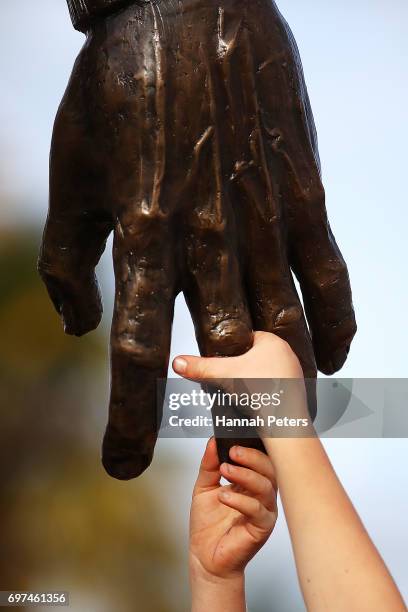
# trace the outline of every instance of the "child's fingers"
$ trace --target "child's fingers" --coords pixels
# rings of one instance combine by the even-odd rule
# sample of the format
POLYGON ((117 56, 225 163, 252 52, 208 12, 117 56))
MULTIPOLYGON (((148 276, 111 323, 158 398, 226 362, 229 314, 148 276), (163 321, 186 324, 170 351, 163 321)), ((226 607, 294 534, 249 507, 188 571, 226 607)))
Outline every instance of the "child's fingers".
POLYGON ((250 494, 254 496, 264 504, 270 510, 274 509, 276 505, 276 492, 271 480, 253 470, 238 466, 234 466, 226 463, 223 463, 220 468, 221 473, 226 479, 235 484, 240 486, 250 494))
POLYGON ((266 531, 272 529, 276 518, 259 500, 241 493, 234 492, 230 487, 225 487, 220 490, 218 495, 220 502, 229 507, 236 510, 248 518, 253 525, 258 528, 266 531))
POLYGON ((276 479, 274 469, 271 461, 266 454, 258 450, 251 448, 247 448, 239 446, 233 446, 230 450, 230 456, 233 461, 262 475, 272 482, 274 488, 277 488, 276 483, 276 479))
POLYGON ((203 456, 199 470, 199 472, 195 486, 193 495, 197 494, 209 488, 217 487, 219 485, 220 477, 219 462, 216 445, 215 438, 213 437, 208 440, 205 452, 203 456))

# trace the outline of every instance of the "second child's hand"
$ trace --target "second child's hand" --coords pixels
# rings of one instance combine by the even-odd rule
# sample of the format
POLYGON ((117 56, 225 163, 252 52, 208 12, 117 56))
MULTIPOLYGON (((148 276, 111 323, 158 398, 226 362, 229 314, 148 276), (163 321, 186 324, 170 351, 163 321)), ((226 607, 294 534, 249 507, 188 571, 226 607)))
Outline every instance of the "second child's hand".
POLYGON ((213 612, 239 612, 245 610, 244 581, 244 570, 248 562, 264 544, 272 533, 277 517, 276 494, 276 485, 273 467, 267 455, 255 449, 241 449, 235 446, 231 450, 231 458, 239 465, 219 464, 215 441, 213 437, 208 443, 200 468, 193 494, 190 521, 190 571, 193 600, 192 612, 201 612, 209 609, 213 612), (222 486, 220 481, 222 476, 232 484, 222 486))

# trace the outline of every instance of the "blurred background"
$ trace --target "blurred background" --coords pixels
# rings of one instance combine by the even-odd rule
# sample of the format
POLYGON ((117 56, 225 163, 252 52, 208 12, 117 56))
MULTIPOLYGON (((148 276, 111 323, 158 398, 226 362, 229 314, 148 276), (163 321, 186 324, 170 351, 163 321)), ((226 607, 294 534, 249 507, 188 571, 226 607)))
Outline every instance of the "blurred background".
MULTIPOLYGON (((106 419, 109 378, 107 346, 113 295, 113 280, 109 246, 98 269, 106 308, 101 329, 80 340, 65 336, 36 273, 36 258, 47 207, 49 142, 55 113, 84 37, 71 28, 65 0, 2 0, 0 26, 0 546, 0 590, 69 590, 72 611, 170 612, 188 609, 187 536, 190 496, 205 440, 160 440, 152 468, 135 482, 119 483, 106 476, 99 461, 100 443, 106 419)), ((345 0, 341 2, 320 0, 280 0, 279 5, 292 28, 299 44, 318 131, 329 215, 334 232, 350 268, 359 331, 342 374, 346 377, 406 377, 408 291, 406 281, 406 230, 407 226, 406 161, 408 90, 406 29, 408 6, 405 0, 345 0)), ((407 440, 325 440, 331 460, 404 595, 408 597, 407 554, 408 547, 407 506, 407 440)), ((252 612, 297 612, 303 609, 283 513, 274 535, 247 571, 248 603, 252 612)), ((197 352, 192 325, 183 300, 177 300, 172 355, 197 352)))

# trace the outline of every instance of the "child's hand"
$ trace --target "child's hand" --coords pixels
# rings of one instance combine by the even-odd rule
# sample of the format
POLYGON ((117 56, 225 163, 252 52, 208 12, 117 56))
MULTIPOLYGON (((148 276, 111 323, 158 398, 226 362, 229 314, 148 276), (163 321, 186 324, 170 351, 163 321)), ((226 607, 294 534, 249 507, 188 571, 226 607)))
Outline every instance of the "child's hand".
MULTIPOLYGON (((213 380, 224 390, 232 392, 237 390, 228 387, 228 380, 242 379, 245 383, 245 392, 252 394, 256 394, 284 389, 284 401, 278 406, 262 406, 257 408, 256 414, 267 420, 272 413, 277 417, 284 416, 309 419, 306 391, 302 368, 298 359, 288 343, 276 335, 268 332, 255 332, 253 347, 245 354, 234 357, 218 357, 208 358, 184 355, 176 357, 173 362, 173 368, 175 372, 187 379, 198 381, 208 381, 213 380), (268 387, 260 383, 260 379, 268 381, 268 387), (286 385, 284 379, 289 379, 286 385)), ((263 439, 271 436, 271 429, 258 427, 258 435, 263 439)), ((236 406, 246 416, 254 416, 252 407, 236 406)), ((308 430, 308 435, 315 436, 311 421, 308 430)), ((292 437, 294 431, 287 430, 292 437)), ((306 428, 301 433, 306 436, 306 428)))
POLYGON ((288 343, 276 335, 271 333, 258 331, 254 333, 254 340, 253 347, 246 353, 240 356, 225 358, 216 357, 208 358, 182 355, 173 360, 173 367, 174 371, 185 378, 193 380, 220 379, 277 379, 286 378, 299 379, 303 378, 303 372, 298 359, 288 343))
POLYGON ((246 565, 271 535, 277 519, 276 486, 273 468, 269 457, 258 450, 236 447, 231 448, 230 457, 240 466, 219 465, 215 441, 212 437, 208 443, 203 457, 193 495, 190 520, 190 562, 192 579, 227 579, 242 576, 246 565), (226 486, 220 486, 221 475, 233 484, 226 486))

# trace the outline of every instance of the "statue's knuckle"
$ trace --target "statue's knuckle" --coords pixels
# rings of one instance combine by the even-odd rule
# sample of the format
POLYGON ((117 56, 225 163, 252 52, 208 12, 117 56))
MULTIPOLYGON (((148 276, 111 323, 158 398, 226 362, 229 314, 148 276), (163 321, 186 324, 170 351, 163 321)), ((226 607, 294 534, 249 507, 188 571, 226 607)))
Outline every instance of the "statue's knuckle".
POLYGON ((299 323, 302 319, 304 315, 303 310, 300 304, 298 305, 296 304, 280 309, 276 315, 275 319, 275 323, 276 327, 283 328, 290 327, 299 323))
POLYGON ((161 231, 165 226, 166 216, 161 210, 155 209, 149 209, 145 210, 141 207, 134 207, 136 209, 128 210, 121 215, 116 224, 116 232, 119 238, 130 240, 139 240, 142 236, 146 240, 147 236, 150 236, 150 240, 155 236, 159 236, 161 231))
POLYGON ((319 292, 324 293, 333 291, 336 292, 340 286, 345 284, 348 285, 349 281, 348 271, 346 263, 342 259, 338 259, 331 262, 329 268, 328 266, 322 275, 321 275, 317 284, 319 292))
POLYGON ((138 341, 138 340, 126 334, 119 335, 119 337, 112 341, 112 347, 113 355, 130 360, 135 364, 141 367, 149 368, 153 369, 158 368, 162 368, 164 363, 166 362, 166 356, 165 352, 160 346, 138 341))
POLYGON ((252 341, 252 333, 248 325, 244 322, 238 319, 224 319, 224 320, 209 328, 207 332, 207 345, 211 353, 215 355, 230 356, 241 354, 245 352, 250 348, 252 341))

